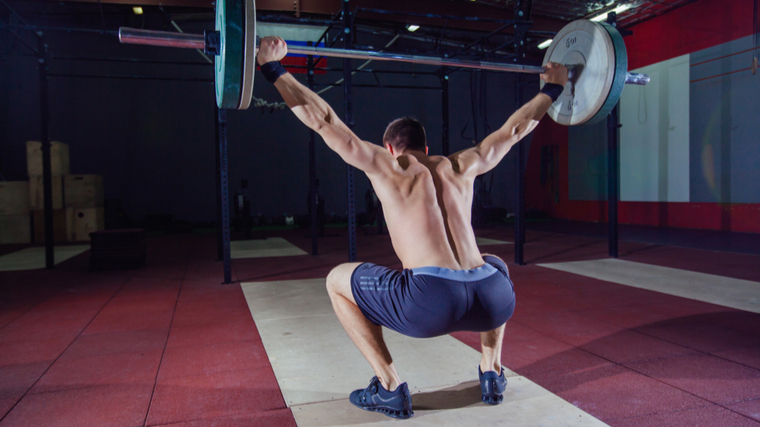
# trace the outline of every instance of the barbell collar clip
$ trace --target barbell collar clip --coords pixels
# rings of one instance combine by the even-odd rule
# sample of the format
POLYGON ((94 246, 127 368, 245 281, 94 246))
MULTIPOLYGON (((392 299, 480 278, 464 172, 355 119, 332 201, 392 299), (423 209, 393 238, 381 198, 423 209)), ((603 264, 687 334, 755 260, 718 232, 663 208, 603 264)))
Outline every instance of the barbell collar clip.
POLYGON ((220 34, 218 31, 214 31, 208 32, 204 31, 204 53, 208 55, 219 55, 221 51, 221 47, 220 34))

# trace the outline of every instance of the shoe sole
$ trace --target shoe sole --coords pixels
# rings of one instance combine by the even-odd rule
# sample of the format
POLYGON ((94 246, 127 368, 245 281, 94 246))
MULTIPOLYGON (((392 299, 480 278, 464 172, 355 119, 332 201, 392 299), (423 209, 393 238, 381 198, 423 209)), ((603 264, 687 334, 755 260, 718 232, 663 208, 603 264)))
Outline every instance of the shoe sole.
POLYGON ((503 402, 503 395, 483 395, 482 394, 481 399, 484 403, 491 405, 497 405, 503 402))
POLYGON ((415 413, 411 410, 407 411, 405 410, 401 411, 378 407, 379 408, 363 407, 351 402, 355 406, 361 409, 368 411, 381 413, 389 417, 399 419, 406 419, 411 418, 415 413))

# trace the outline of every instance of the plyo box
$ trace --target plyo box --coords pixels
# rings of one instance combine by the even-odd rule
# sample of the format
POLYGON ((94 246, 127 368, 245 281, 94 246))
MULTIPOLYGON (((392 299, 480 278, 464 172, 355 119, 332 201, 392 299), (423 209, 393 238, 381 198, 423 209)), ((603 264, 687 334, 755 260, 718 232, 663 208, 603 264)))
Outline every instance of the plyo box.
POLYGON ((104 229, 104 208, 100 207, 94 208, 69 208, 65 209, 66 213, 66 237, 69 242, 84 241, 90 241, 90 233, 104 229))
MULTIPOLYGON (((53 209, 53 240, 56 242, 65 242, 67 236, 65 209, 53 209)), ((44 210, 33 210, 34 240, 35 243, 40 243, 45 241, 44 216, 44 210)))
POLYGON ((31 243, 31 222, 30 215, 28 212, 24 214, 8 215, 0 215, 0 244, 27 243, 31 243))
POLYGON ((11 215, 25 215, 28 219, 30 210, 30 202, 29 181, 0 181, 0 216, 11 215))
MULTIPOLYGON (((32 210, 40 210, 44 209, 44 194, 43 175, 30 176, 29 185, 29 202, 32 210)), ((64 177, 60 175, 51 176, 53 200, 53 209, 60 209, 64 208, 64 177)))
MULTIPOLYGON (((56 141, 51 141, 51 171, 52 175, 66 175, 70 174, 69 145, 56 141)), ((40 141, 27 141, 27 167, 29 176, 43 175, 42 152, 42 145, 40 141)))
POLYGON ((104 196, 103 177, 98 175, 66 175, 64 178, 64 186, 65 204, 67 208, 87 208, 102 207, 104 204, 104 196))

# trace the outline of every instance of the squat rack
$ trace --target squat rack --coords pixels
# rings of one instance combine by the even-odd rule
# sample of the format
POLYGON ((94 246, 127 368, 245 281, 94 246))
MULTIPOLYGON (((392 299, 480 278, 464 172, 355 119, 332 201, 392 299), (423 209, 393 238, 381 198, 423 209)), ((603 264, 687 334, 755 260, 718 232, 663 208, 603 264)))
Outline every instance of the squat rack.
MULTIPOLYGON (((51 58, 41 32, 31 31, 38 37, 38 45, 36 49, 26 42, 13 28, 32 29, 25 21, 2 0, 0 1, 8 10, 22 22, 23 26, 2 25, 39 58, 41 117, 41 134, 43 158, 43 182, 45 206, 45 238, 46 268, 54 268, 51 160, 50 153, 48 80, 50 76, 75 77, 123 78, 138 79, 142 76, 102 76, 54 74, 49 73, 48 64, 51 58)), ((219 234, 220 257, 224 262, 224 283, 231 283, 231 263, 229 247, 229 213, 226 123, 226 110, 218 110, 215 115, 217 135, 217 174, 219 234)), ((617 144, 616 131, 619 126, 615 110, 609 119, 608 164, 609 196, 609 228, 610 256, 617 256, 617 193, 617 162, 611 160, 617 157, 616 148, 617 144)), ((525 156, 523 144, 518 144, 517 168, 518 172, 517 201, 515 216, 515 264, 523 265, 524 225, 524 190, 525 156)), ((440 87, 420 87, 392 85, 386 87, 425 89, 439 89, 442 95, 442 150, 444 155, 449 155, 449 92, 448 75, 455 71, 446 66, 433 73, 411 73, 416 74, 434 74, 439 77, 440 87)), ((518 0, 513 21, 502 21, 507 24, 511 22, 515 29, 514 45, 515 51, 514 61, 519 64, 524 56, 524 41, 530 25, 530 11, 533 0, 518 0)), ((356 261, 356 219, 353 168, 347 164, 349 261, 356 261)), ((310 150, 310 162, 309 169, 312 236, 312 254, 317 254, 318 250, 316 227, 317 222, 315 149, 314 135, 311 131, 309 140, 310 150)), ((352 81, 353 72, 365 70, 352 70, 351 60, 345 57, 343 70, 344 108, 345 123, 353 128, 352 101, 352 87, 384 87, 368 85, 354 85, 352 81)), ((346 50, 351 48, 354 30, 354 22, 348 0, 343 0, 341 12, 342 33, 340 37, 346 50)), ((307 67, 309 88, 314 88, 313 74, 315 69, 315 60, 310 55, 307 67)), ((522 76, 517 75, 517 109, 522 105, 522 76)), ((497 30, 466 46, 459 54, 500 31, 497 30)), ((320 39, 327 37, 333 21, 320 39)), ((381 13, 376 9, 366 9, 367 13, 381 13)), ((208 81, 204 79, 185 79, 191 81, 208 81)), ((162 79, 146 75, 146 79, 162 79)), ((338 40, 337 36, 331 44, 338 40)), ((614 15, 610 20, 614 22, 614 15)))

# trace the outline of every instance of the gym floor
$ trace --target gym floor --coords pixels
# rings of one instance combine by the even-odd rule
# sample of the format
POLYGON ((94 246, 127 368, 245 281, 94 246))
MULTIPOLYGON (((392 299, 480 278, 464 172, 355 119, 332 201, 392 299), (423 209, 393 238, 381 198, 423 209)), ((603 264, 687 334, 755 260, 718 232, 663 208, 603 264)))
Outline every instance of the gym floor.
MULTIPOLYGON (((243 288, 281 280, 285 284, 324 278, 333 266, 347 260, 346 230, 336 229, 339 236, 320 239, 320 254, 234 259, 232 285, 221 285, 221 263, 215 262, 215 234, 164 235, 148 238, 148 265, 140 269, 97 273, 87 271, 88 251, 70 258, 51 270, 0 271, 0 413, 0 426, 34 425, 119 426, 165 425, 180 426, 284 426, 307 425, 285 401, 281 361, 273 360, 271 341, 262 340, 271 323, 254 322, 243 288)), ((527 233, 526 266, 513 266, 512 244, 491 244, 480 249, 506 259, 519 297, 515 314, 508 324, 502 360, 506 368, 575 406, 581 415, 574 419, 554 419, 551 425, 606 424, 613 426, 760 426, 760 276, 759 255, 624 241, 620 244, 620 261, 641 270, 666 267, 675 274, 661 280, 659 291, 624 285, 613 276, 603 280, 561 270, 554 264, 606 259, 607 241, 597 237, 531 229, 527 233), (699 301, 711 298, 703 289, 691 296, 674 296, 669 287, 681 272, 698 281, 716 277, 744 293, 745 310, 699 301)), ((399 267, 387 235, 367 235, 358 230, 358 259, 399 267)), ((306 252, 311 243, 302 230, 270 231, 268 237, 280 237, 306 252)), ((436 410, 453 413, 460 409, 436 408, 434 404, 416 410, 413 425, 432 425, 436 410)), ((477 228, 478 237, 511 241, 511 228, 477 228)), ((478 350, 477 333, 452 333, 455 342, 478 350)), ((366 417, 359 424, 397 422, 383 416, 354 410, 366 417)), ((299 355, 305 363, 321 366, 320 352, 299 355)), ((491 409, 460 395, 469 410, 491 409)), ((344 418, 321 420, 322 425, 350 425, 344 418)), ((293 303, 308 305, 309 294, 291 296, 293 303)), ((0 256, 18 251, 21 247, 4 246, 0 256)), ((539 406, 530 410, 545 413, 553 408, 539 406)), ((519 381, 510 380, 509 388, 521 388, 519 381)), ((355 379, 362 388, 370 376, 355 379)), ((397 346, 391 353, 405 351, 397 346)))

